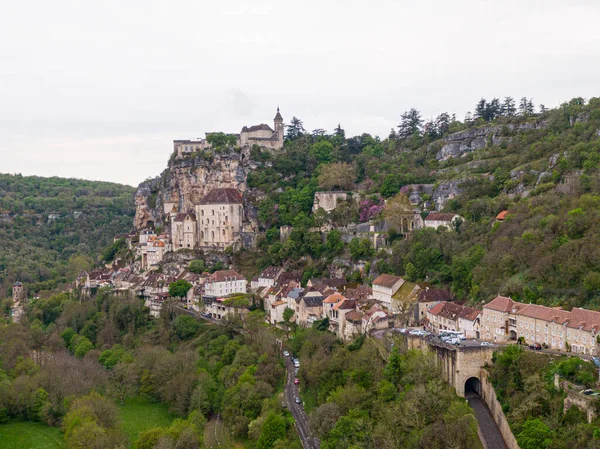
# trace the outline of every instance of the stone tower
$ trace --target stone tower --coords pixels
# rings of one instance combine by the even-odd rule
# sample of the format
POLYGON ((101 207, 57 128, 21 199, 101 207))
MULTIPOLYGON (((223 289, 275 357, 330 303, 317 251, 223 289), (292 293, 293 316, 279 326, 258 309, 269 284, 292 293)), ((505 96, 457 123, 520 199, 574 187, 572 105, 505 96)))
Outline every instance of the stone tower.
POLYGON ((284 131, 283 119, 280 113, 279 107, 277 107, 277 112, 275 117, 274 118, 274 129, 277 134, 278 138, 282 145, 283 145, 284 131))

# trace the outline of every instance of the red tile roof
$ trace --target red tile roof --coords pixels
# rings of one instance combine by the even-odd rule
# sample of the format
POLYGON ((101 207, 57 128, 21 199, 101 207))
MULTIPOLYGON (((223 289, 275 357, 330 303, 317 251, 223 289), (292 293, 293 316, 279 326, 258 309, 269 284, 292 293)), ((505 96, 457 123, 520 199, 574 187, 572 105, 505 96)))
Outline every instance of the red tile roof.
POLYGON ((346 299, 342 294, 336 292, 336 293, 333 294, 327 297, 323 302, 326 303, 337 303, 346 299))
POLYGON ((333 308, 335 310, 352 310, 356 309, 356 300, 346 299, 344 299, 344 300, 337 303, 333 308))
POLYGON ((498 296, 493 300, 483 306, 485 308, 498 311, 505 312, 510 312, 516 303, 510 298, 501 296, 498 296))
POLYGON ((457 214, 451 213, 429 213, 425 219, 425 221, 452 221, 456 215, 457 214))
POLYGON ((243 200, 241 194, 237 189, 231 188, 218 188, 212 190, 206 195, 202 199, 199 204, 203 205, 206 204, 242 204, 243 200))
POLYGON ((355 310, 348 312, 345 316, 346 320, 355 323, 362 323, 362 321, 363 315, 359 312, 355 310))
POLYGON ((582 330, 598 332, 600 329, 600 312, 594 311, 578 308, 572 308, 571 315, 567 327, 574 328, 581 328, 582 330))
POLYGON ((455 303, 447 302, 441 302, 429 310, 429 313, 435 316, 440 316, 451 320, 456 321, 461 318, 473 321, 481 314, 481 310, 476 309, 471 307, 463 306, 455 303))
POLYGON ((570 312, 558 309, 543 306, 534 304, 525 304, 515 303, 515 308, 517 309, 514 313, 516 314, 549 322, 553 321, 557 323, 562 324, 569 321, 571 314, 570 312))
POLYGON ((508 215, 508 210, 507 212, 506 210, 501 212, 496 216, 496 220, 502 221, 505 220, 508 215))
POLYGON ((396 276, 387 274, 382 274, 376 278, 373 282, 373 285, 378 285, 389 288, 392 288, 397 282, 402 281, 400 285, 404 284, 404 280, 400 276, 396 276))
POLYGON ((243 276, 234 270, 223 270, 214 272, 208 279, 207 282, 221 282, 239 280, 247 280, 243 276))
POLYGON ((447 290, 441 289, 425 288, 427 289, 420 291, 418 297, 418 301, 423 303, 428 302, 447 301, 451 301, 454 299, 454 295, 447 290))

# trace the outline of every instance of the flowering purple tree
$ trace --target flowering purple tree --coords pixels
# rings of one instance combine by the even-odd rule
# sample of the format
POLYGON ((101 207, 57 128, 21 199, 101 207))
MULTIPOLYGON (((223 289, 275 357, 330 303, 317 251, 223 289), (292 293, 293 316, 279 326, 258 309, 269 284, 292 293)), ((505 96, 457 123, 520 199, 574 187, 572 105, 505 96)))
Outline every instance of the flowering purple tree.
POLYGON ((377 202, 370 199, 366 199, 361 201, 359 205, 360 208, 359 217, 360 222, 366 222, 370 220, 382 212, 383 208, 383 203, 381 199, 377 202))

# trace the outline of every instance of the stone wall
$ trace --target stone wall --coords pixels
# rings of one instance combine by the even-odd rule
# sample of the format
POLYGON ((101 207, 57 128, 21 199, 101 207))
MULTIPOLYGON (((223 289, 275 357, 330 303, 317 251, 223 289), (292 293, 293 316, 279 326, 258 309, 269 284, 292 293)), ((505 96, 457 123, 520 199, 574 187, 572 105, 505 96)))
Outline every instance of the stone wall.
POLYGON ((488 378, 488 373, 482 368, 480 377, 481 383, 482 397, 489 409, 503 437, 508 449, 520 449, 515 437, 503 412, 502 407, 496 396, 495 390, 488 378))
POLYGON ((345 200, 349 197, 350 192, 336 191, 329 191, 325 192, 316 192, 314 197, 313 212, 315 212, 320 208, 324 209, 327 212, 334 210, 338 202, 345 200))

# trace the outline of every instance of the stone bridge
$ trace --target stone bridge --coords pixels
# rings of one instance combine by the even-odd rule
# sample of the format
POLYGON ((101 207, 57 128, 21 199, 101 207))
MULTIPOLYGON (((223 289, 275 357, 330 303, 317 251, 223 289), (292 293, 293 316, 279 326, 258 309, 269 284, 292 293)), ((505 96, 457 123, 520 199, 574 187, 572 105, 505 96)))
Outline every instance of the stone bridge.
POLYGON ((483 368, 487 364, 491 364, 494 347, 488 346, 457 346, 448 344, 436 339, 425 339, 418 337, 410 336, 406 336, 406 341, 407 349, 417 349, 434 354, 437 362, 445 379, 456 391, 459 396, 465 397, 466 392, 472 391, 483 397, 482 385, 482 381, 487 378, 487 374, 483 368))
MULTIPOLYGON (((479 434, 484 449, 520 449, 511 430, 487 373, 484 365, 492 363, 492 357, 495 347, 487 346, 482 346, 478 343, 468 343, 464 346, 456 346, 445 343, 436 338, 424 338, 402 334, 400 338, 395 339, 396 344, 405 345, 405 349, 416 349, 433 354, 444 378, 455 390, 458 395, 467 399, 474 411, 475 416, 478 422, 479 434)), ((388 341, 390 347, 392 342, 388 341)))

